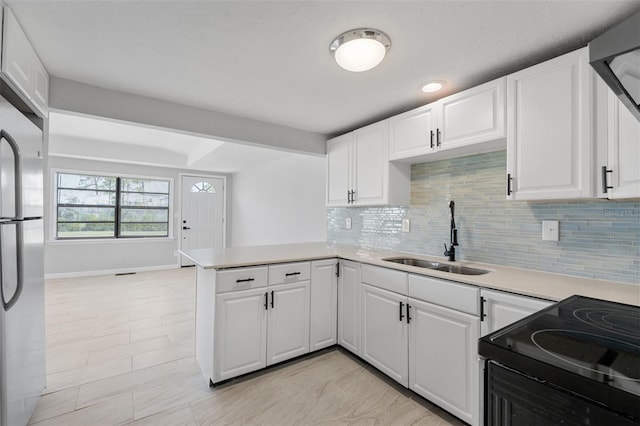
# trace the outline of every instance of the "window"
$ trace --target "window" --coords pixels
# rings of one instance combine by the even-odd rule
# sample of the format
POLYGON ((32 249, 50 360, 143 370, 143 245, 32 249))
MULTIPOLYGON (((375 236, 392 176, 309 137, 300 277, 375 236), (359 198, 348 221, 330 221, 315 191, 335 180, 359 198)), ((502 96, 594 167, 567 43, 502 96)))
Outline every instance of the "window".
POLYGON ((166 180, 105 176, 81 174, 57 173, 57 222, 56 239, 103 238, 164 237, 169 236, 169 214, 170 182, 166 180))
POLYGON ((214 193, 216 192, 213 186, 207 182, 206 181, 202 181, 197 183, 192 186, 191 191, 192 192, 199 192, 214 193))

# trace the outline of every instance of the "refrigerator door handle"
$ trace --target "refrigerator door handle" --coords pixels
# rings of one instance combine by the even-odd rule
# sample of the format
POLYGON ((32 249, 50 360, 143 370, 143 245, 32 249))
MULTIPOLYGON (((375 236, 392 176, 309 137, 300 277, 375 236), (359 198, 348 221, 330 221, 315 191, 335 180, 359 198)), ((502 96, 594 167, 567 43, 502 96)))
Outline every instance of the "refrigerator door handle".
POLYGON ((19 146, 15 140, 6 130, 2 129, 0 132, 0 141, 3 139, 7 141, 14 154, 14 172, 15 176, 14 180, 15 190, 15 213, 14 217, 18 219, 23 219, 22 188, 22 158, 19 146))
MULTIPOLYGON (((23 254, 24 250, 23 231, 23 221, 9 221, 7 222, 2 222, 0 226, 7 226, 11 225, 16 226, 16 231, 15 235, 16 243, 16 288, 12 297, 7 302, 4 292, 4 274, 0 271, 0 294, 4 311, 9 311, 18 301, 22 292, 24 284, 24 263, 23 254)), ((2 233, 0 230, 0 259, 2 255, 2 249, 3 243, 1 237, 2 233)))

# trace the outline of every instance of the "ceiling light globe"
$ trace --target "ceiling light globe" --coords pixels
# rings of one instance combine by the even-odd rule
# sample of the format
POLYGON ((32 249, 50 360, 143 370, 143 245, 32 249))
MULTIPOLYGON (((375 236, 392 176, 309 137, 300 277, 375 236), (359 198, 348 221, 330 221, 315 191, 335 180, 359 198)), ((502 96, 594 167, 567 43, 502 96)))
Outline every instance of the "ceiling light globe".
POLYGON ((358 29, 346 32, 335 39, 330 46, 330 50, 333 54, 336 61, 341 67, 349 71, 356 72, 361 72, 369 70, 375 67, 384 59, 386 52, 390 46, 390 40, 386 35, 376 30, 370 29, 358 29))

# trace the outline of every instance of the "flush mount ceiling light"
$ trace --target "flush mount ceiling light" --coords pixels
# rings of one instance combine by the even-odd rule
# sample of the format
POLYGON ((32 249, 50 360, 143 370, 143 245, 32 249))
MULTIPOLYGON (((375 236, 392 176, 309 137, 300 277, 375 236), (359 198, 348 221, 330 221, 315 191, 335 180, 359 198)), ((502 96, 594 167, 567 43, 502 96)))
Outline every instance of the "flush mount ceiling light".
POLYGON ((444 86, 445 82, 441 81, 433 81, 422 86, 421 90, 426 93, 428 93, 435 92, 439 90, 444 86))
POLYGON ((352 29, 344 33, 337 37, 330 45, 330 50, 338 64, 343 68, 349 71, 356 72, 366 71, 375 67, 380 63, 391 46, 391 42, 388 36, 379 30, 368 28, 352 29))

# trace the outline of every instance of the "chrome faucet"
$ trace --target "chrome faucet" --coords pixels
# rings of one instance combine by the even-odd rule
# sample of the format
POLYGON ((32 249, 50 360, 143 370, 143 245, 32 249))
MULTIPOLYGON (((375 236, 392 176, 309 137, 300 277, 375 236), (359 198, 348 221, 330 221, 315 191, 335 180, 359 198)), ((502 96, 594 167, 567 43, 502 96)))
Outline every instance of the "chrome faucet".
POLYGON ((455 261, 455 246, 458 246, 457 235, 457 229, 455 224, 454 213, 455 202, 452 199, 449 203, 449 208, 451 213, 450 228, 450 246, 448 249, 446 242, 444 245, 445 248, 444 255, 447 256, 449 261, 455 261))

